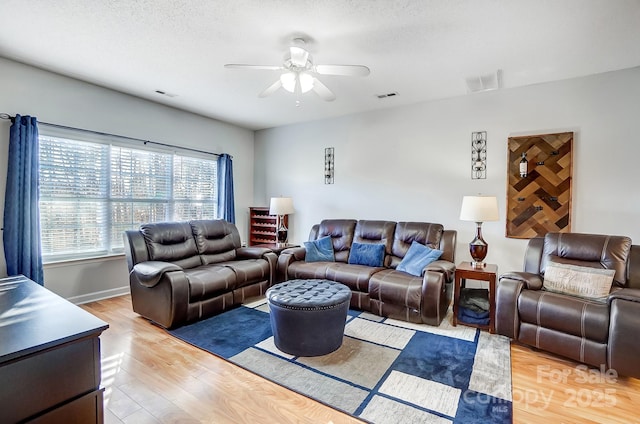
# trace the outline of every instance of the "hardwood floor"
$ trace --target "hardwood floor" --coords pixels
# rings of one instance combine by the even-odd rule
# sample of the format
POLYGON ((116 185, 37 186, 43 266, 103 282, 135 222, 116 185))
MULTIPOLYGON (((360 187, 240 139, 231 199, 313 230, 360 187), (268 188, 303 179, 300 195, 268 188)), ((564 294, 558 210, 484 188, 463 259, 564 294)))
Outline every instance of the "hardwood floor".
MULTIPOLYGON (((109 323, 110 328, 101 335, 102 351, 102 383, 105 388, 105 423, 253 423, 361 423, 361 421, 290 391, 179 340, 132 312, 129 295, 81 305, 83 308, 109 323)), ((622 377, 608 376, 595 370, 583 368, 579 364, 519 345, 511 344, 514 423, 640 423, 640 414, 637 407, 640 402, 640 380, 622 377)))

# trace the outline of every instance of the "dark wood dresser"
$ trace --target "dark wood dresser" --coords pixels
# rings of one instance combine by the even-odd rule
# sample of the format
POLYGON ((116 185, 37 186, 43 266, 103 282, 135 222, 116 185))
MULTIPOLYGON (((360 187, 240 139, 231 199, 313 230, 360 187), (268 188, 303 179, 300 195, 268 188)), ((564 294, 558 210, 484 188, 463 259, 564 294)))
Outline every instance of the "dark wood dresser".
POLYGON ((100 334, 108 328, 108 324, 25 277, 0 278, 0 423, 28 422, 33 423, 103 423, 103 389, 101 389, 100 334))

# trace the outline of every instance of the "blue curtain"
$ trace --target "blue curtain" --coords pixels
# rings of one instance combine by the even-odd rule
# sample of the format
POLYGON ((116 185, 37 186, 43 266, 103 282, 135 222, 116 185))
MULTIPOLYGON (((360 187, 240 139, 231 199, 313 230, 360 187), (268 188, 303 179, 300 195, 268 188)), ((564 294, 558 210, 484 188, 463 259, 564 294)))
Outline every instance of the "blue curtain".
POLYGON ((220 154, 217 162, 218 198, 218 217, 227 221, 235 224, 234 190, 233 187, 233 172, 232 157, 227 154, 220 154))
POLYGON ((3 242, 8 276, 21 274, 42 285, 44 284, 40 239, 39 203, 39 187, 38 183, 39 167, 39 146, 37 121, 35 117, 16 115, 10 129, 7 180, 6 186, 3 230, 3 242))

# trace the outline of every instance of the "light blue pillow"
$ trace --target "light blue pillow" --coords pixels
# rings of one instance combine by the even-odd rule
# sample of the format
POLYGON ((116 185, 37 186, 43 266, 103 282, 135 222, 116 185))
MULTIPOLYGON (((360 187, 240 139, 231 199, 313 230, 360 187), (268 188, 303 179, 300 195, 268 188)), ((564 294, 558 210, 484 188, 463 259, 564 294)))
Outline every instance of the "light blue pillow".
POLYGON ((379 267, 383 266, 385 247, 383 244, 367 244, 354 242, 351 247, 348 262, 350 264, 354 264, 365 265, 375 267, 379 267))
POLYGON ((327 261, 334 262, 335 260, 331 236, 327 236, 313 241, 304 242, 305 250, 306 250, 305 259, 306 262, 323 262, 327 261))
POLYGON ((432 249, 417 242, 413 241, 405 256, 397 267, 396 270, 405 272, 417 276, 422 276, 422 272, 425 266, 439 259, 442 255, 443 251, 435 249, 432 249))

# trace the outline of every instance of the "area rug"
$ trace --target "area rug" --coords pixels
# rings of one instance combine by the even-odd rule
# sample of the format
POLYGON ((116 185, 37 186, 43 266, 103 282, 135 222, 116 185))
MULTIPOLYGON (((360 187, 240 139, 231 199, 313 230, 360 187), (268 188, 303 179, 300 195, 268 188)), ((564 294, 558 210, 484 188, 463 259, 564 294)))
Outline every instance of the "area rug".
POLYGON ((294 357, 278 350, 274 345, 266 301, 262 298, 237 308, 199 322, 170 331, 172 335, 290 389, 371 423, 512 423, 510 351, 508 338, 463 326, 452 327, 450 315, 437 327, 387 319, 368 313, 350 310, 347 320, 343 345, 333 353, 317 357, 294 357))

